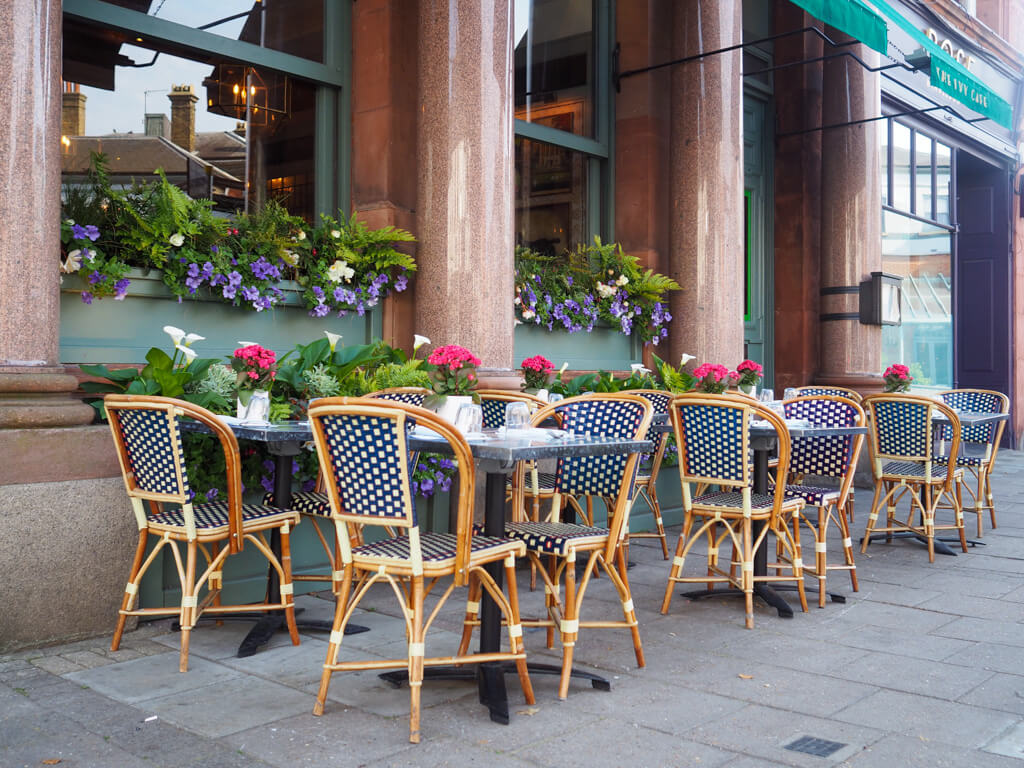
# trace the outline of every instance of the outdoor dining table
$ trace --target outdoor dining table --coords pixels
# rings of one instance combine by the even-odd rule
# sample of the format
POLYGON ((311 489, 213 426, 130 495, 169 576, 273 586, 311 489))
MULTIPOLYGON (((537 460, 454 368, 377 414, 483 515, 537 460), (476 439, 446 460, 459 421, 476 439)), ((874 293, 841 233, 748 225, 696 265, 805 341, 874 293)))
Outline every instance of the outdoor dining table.
MULTIPOLYGON (((771 493, 768 470, 771 451, 776 447, 778 437, 774 428, 768 421, 752 421, 749 427, 750 446, 754 455, 753 492, 763 494, 771 493)), ((867 434, 867 428, 854 426, 819 426, 800 420, 787 420, 786 424, 791 438, 808 438, 867 434)), ((793 609, 778 592, 788 589, 783 585, 775 586, 765 582, 754 582, 754 594, 777 610, 779 617, 793 618, 793 609)), ((767 576, 768 537, 765 537, 754 556, 754 576, 767 576)), ((729 595, 743 596, 740 590, 701 590, 684 592, 683 595, 691 599, 729 595)), ((672 424, 660 424, 653 427, 656 431, 673 432, 672 424)), ((755 521, 754 538, 758 536, 766 523, 762 521, 755 521)), ((840 595, 831 595, 835 602, 844 602, 845 598, 840 595)))

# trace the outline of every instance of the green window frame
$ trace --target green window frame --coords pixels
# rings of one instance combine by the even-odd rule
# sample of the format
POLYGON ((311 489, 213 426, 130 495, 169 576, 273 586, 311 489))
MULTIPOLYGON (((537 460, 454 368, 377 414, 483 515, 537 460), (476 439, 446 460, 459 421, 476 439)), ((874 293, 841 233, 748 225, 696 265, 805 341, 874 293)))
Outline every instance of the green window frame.
POLYGON ((351 86, 351 0, 324 0, 324 62, 320 63, 153 16, 99 0, 61 0, 64 15, 141 37, 149 42, 172 45, 183 54, 214 54, 228 61, 253 64, 312 82, 316 87, 316 116, 314 156, 315 167, 329 170, 315 176, 314 205, 317 212, 332 214, 338 210, 348 211, 351 203, 350 177, 351 111, 349 95, 351 86))

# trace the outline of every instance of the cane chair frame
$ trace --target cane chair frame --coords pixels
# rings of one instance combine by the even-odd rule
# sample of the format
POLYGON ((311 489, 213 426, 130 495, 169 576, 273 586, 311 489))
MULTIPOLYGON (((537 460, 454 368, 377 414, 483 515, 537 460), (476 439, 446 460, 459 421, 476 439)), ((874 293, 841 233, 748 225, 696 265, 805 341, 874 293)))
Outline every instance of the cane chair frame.
POLYGON ((789 432, 783 419, 772 411, 745 396, 721 394, 687 393, 676 397, 669 407, 679 454, 679 470, 684 509, 684 521, 673 559, 661 609, 661 614, 668 614, 676 583, 705 583, 710 590, 718 583, 725 583, 742 592, 745 600, 745 627, 754 628, 753 597, 755 583, 796 581, 802 610, 807 611, 803 580, 799 526, 789 529, 788 522, 803 506, 803 500, 786 498, 781 483, 763 498, 754 496, 752 488, 753 473, 750 461, 749 426, 754 417, 768 421, 777 433, 778 473, 784 477, 788 472, 791 446, 789 432), (734 436, 727 457, 713 449, 714 458, 699 447, 693 450, 686 438, 688 421, 684 421, 682 411, 685 407, 730 413, 732 424, 720 424, 719 432, 729 428, 738 431, 738 440, 734 436), (788 554, 788 560, 770 564, 775 574, 754 575, 754 554, 772 532, 788 554), (708 545, 707 574, 702 576, 682 576, 685 559, 694 545, 706 536, 708 545), (718 565, 718 551, 726 540, 732 544, 733 558, 740 565, 740 579, 736 578, 734 566, 727 571, 718 565), (696 496, 691 493, 691 485, 720 486, 724 491, 696 496), (721 468, 716 475, 708 465, 717 460, 721 468), (754 521, 764 524, 756 537, 753 530, 754 521), (699 524, 695 532, 692 528, 699 517, 699 524), (734 503, 738 491, 740 504, 734 503), (718 534, 719 525, 725 530, 718 534), (780 572, 789 568, 790 574, 780 572))
MULTIPOLYGON (((985 510, 989 511, 992 529, 997 528, 994 501, 990 478, 1006 425, 1006 421, 1001 421, 987 426, 989 434, 986 440, 968 439, 986 428, 963 428, 961 432, 961 446, 966 444, 985 445, 985 454, 979 458, 979 463, 961 463, 960 459, 957 464, 973 477, 975 484, 973 488, 965 479, 964 486, 970 496, 977 519, 977 538, 983 538, 983 519, 985 510)), ((956 400, 962 397, 979 397, 990 398, 999 403, 998 413, 1007 413, 1009 409, 1009 398, 1003 393, 992 390, 968 388, 939 391, 938 396, 950 407, 960 407, 956 400)))
POLYGON ((859 405, 863 403, 863 396, 855 390, 843 387, 827 385, 805 385, 807 386, 797 387, 797 397, 806 397, 837 396, 852 400, 859 405))
MULTIPOLYGON (((839 479, 840 484, 835 494, 823 494, 819 503, 813 503, 804 495, 805 507, 793 516, 793 525, 802 524, 812 535, 816 547, 813 565, 803 564, 803 575, 815 578, 818 582, 819 607, 825 606, 827 575, 829 571, 844 570, 849 572, 852 590, 859 591, 853 547, 847 514, 842 511, 847 509, 859 457, 865 437, 862 433, 848 436, 793 438, 791 442, 791 458, 785 493, 789 496, 800 493, 803 488, 803 475, 811 474, 839 479), (831 441, 842 445, 843 457, 833 456, 830 461, 805 463, 806 453, 802 441, 831 441), (828 528, 833 523, 840 531, 844 557, 844 564, 829 564, 827 558, 828 528), (810 513, 812 509, 817 510, 814 518, 810 513)), ((863 408, 853 399, 835 395, 812 395, 793 398, 784 401, 787 418, 792 408, 797 411, 793 417, 802 419, 805 408, 812 408, 819 403, 834 403, 847 410, 846 418, 852 417, 852 426, 865 427, 866 418, 863 408)))
MULTIPOLYGON (((648 432, 647 439, 654 441, 655 447, 651 460, 650 470, 648 474, 637 474, 635 492, 651 509, 656 527, 656 531, 630 532, 629 538, 654 538, 659 540, 665 561, 669 558, 669 553, 660 504, 657 495, 656 484, 668 442, 668 432, 648 432)), ((674 395, 668 391, 640 389, 641 390, 628 390, 628 394, 634 394, 650 401, 655 414, 668 413, 668 406, 674 395)))
POLYGON ((962 509, 963 470, 955 465, 961 437, 961 422, 950 406, 929 398, 906 394, 886 393, 866 396, 864 403, 868 415, 869 431, 868 443, 875 486, 871 509, 860 551, 865 554, 873 533, 885 533, 889 542, 893 533, 910 533, 924 539, 928 548, 929 562, 935 562, 934 539, 936 530, 955 530, 959 536, 962 552, 967 552, 962 509), (936 410, 944 415, 951 431, 950 452, 945 461, 936 461, 934 414, 936 410), (908 434, 905 430, 895 434, 886 431, 882 444, 883 430, 891 429, 889 420, 898 418, 920 422, 920 432, 908 434), (944 503, 954 514, 954 524, 936 525, 934 512, 944 503), (896 518, 896 505, 909 496, 910 510, 904 522, 896 518), (877 523, 883 505, 886 511, 886 525, 880 527, 877 523), (920 513, 921 525, 914 524, 914 516, 920 513), (880 410, 894 412, 881 414, 880 410))
MULTIPOLYGON (((553 648, 555 630, 559 633, 563 650, 562 667, 558 694, 560 699, 567 699, 573 664, 574 648, 582 628, 627 628, 631 633, 637 665, 644 668, 645 660, 627 574, 624 546, 627 540, 629 514, 632 503, 636 472, 640 453, 626 454, 617 492, 610 501, 605 493, 598 494, 608 503, 608 526, 604 528, 560 523, 553 519, 539 523, 529 521, 506 529, 506 535, 515 535, 525 540, 533 530, 542 535, 566 535, 562 552, 541 552, 528 545, 527 556, 544 581, 546 617, 523 619, 524 626, 547 628, 547 648, 553 648), (623 609, 623 620, 580 620, 581 606, 589 582, 599 568, 605 572, 618 594, 623 609), (577 574, 576 565, 581 557, 587 558, 581 576, 577 574), (565 583, 563 599, 561 584, 565 583), (547 564, 541 559, 547 555, 547 564)), ((532 423, 537 427, 551 417, 562 421, 566 413, 582 401, 622 402, 639 410, 639 417, 630 439, 643 439, 650 425, 654 410, 647 399, 628 393, 580 395, 547 405, 533 416, 532 423)), ((478 625, 477 593, 471 592, 471 602, 467 607, 460 653, 468 648, 473 627, 478 625)), ((560 480, 564 461, 560 460, 558 476, 560 480)), ((566 498, 573 499, 575 492, 561 494, 566 498)))
POLYGON ((300 643, 294 616, 293 580, 291 575, 290 530, 299 523, 299 515, 289 510, 242 504, 239 444, 231 429, 205 409, 183 400, 154 396, 111 394, 103 398, 123 478, 140 534, 111 645, 112 652, 118 650, 128 616, 177 616, 181 631, 179 671, 187 672, 191 631, 203 613, 215 615, 232 612, 283 610, 293 645, 300 643), (208 427, 220 443, 226 460, 227 508, 221 525, 221 514, 207 516, 202 511, 207 505, 192 503, 178 425, 180 417, 188 417, 208 427), (257 547, 280 577, 279 601, 226 606, 220 602, 225 559, 242 551, 246 541, 257 547), (140 581, 165 547, 171 551, 183 595, 179 607, 135 608, 140 581), (130 433, 139 419, 146 419, 167 438, 162 447, 165 464, 154 473, 145 467, 149 460, 130 433), (281 556, 278 560, 264 534, 275 528, 280 531, 281 556), (158 539, 150 554, 145 553, 151 534, 158 539), (205 569, 197 576, 200 554, 206 563, 205 569), (169 512, 164 505, 176 505, 181 513, 169 512), (152 489, 155 483, 165 483, 164 490, 152 489), (187 547, 184 562, 178 545, 187 547), (200 593, 205 587, 207 594, 200 599, 200 593))
POLYGON ((431 666, 506 661, 515 662, 527 704, 535 702, 525 661, 515 576, 515 558, 525 553, 524 543, 492 538, 474 550, 472 524, 474 461, 466 440, 449 422, 422 408, 398 402, 346 397, 321 399, 308 411, 338 539, 344 576, 337 597, 335 615, 313 715, 323 714, 331 676, 336 671, 407 668, 410 691, 410 742, 420 742, 420 702, 424 668, 431 666), (455 535, 420 532, 410 485, 409 453, 406 435, 413 423, 432 429, 450 444, 459 471, 457 527, 455 535), (425 635, 455 588, 466 585, 469 578, 486 589, 504 615, 509 637, 509 651, 469 655, 460 650, 456 656, 425 656, 425 635), (347 625, 359 603, 378 580, 390 585, 401 606, 406 628, 408 651, 406 658, 338 662, 337 658, 347 625), (343 476, 352 476, 342 463, 349 458, 343 447, 336 450, 331 420, 373 419, 376 425, 390 425, 395 438, 381 437, 383 449, 397 452, 391 468, 397 475, 384 490, 370 492, 381 485, 354 488, 343 476), (396 527, 402 535, 386 542, 387 548, 397 542, 398 549, 372 550, 378 545, 353 546, 350 525, 396 527), (429 615, 425 615, 424 596, 443 578, 452 578, 429 615), (503 563, 508 592, 507 597, 483 566, 495 562, 503 563), (423 556, 433 541, 446 552, 444 557, 423 556), (383 509, 381 513, 367 512, 366 506, 383 509), (395 514, 385 512, 393 506, 395 514))

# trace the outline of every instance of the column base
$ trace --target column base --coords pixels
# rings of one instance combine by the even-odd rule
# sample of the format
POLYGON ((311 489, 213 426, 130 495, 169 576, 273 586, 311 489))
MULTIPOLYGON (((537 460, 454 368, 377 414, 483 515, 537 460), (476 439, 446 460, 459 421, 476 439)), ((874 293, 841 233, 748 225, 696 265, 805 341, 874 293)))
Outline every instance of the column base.
POLYGON ((76 377, 64 373, 61 367, 31 368, 0 367, 0 429, 79 426, 89 424, 93 421, 94 409, 71 395, 79 386, 76 377))
POLYGON ((485 368, 478 368, 477 372, 479 377, 479 387, 483 389, 495 389, 516 391, 520 391, 523 383, 523 378, 520 370, 507 369, 485 368))

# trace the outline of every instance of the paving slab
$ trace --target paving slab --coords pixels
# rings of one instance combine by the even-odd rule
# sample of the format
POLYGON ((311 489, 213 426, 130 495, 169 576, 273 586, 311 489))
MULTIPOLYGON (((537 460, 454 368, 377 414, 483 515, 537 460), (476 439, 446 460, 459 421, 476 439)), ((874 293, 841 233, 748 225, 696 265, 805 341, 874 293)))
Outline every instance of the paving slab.
POLYGON ((850 757, 848 763, 853 768, 892 768, 896 766, 904 768, 1019 768, 1020 761, 984 752, 956 747, 948 744, 917 737, 894 734, 884 738, 850 757))
POLYGON ((986 681, 963 694, 959 700, 965 703, 992 709, 1010 712, 1024 717, 1024 675, 997 673, 989 677, 986 681))

